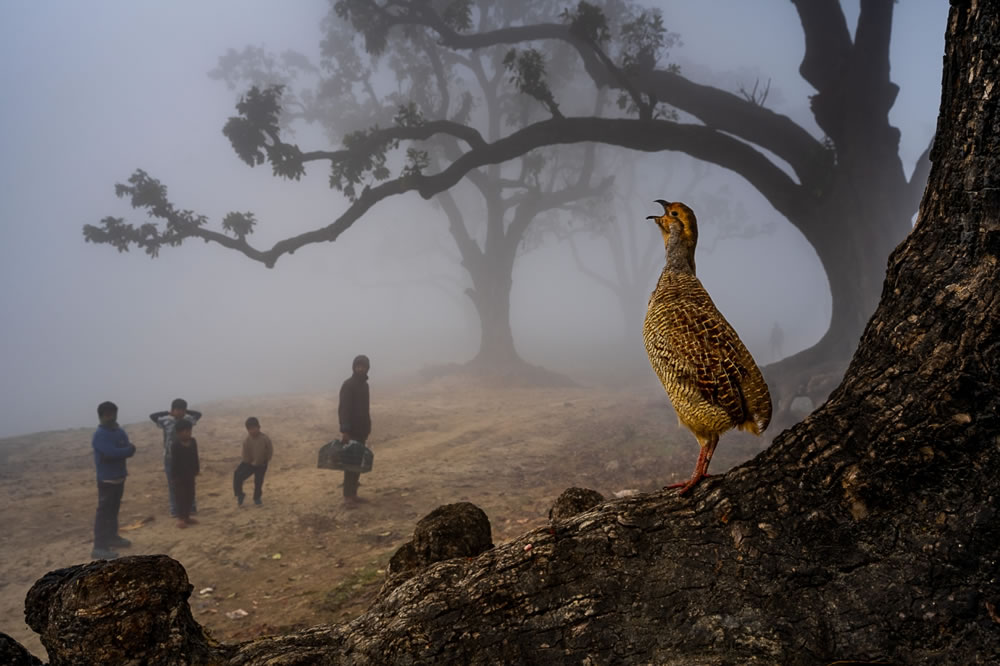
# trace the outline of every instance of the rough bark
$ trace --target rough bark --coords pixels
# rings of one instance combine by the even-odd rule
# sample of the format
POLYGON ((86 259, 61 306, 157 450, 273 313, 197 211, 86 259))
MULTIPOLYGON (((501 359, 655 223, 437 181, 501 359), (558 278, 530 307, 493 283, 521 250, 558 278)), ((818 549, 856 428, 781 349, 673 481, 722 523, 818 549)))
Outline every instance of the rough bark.
POLYGON ((0 663, 10 666, 41 666, 43 662, 29 653, 23 646, 7 634, 0 633, 0 663))
POLYGON ((549 519, 555 523, 565 520, 601 504, 606 499, 599 492, 589 489, 573 487, 564 491, 556 500, 549 512, 549 519))
POLYGON ((891 257, 880 304, 865 331, 843 382, 823 406, 747 465, 702 483, 689 498, 667 491, 606 502, 476 556, 437 561, 382 596, 354 622, 226 647, 208 644, 186 607, 190 587, 176 563, 155 556, 86 565, 48 574, 28 593, 27 615, 57 664, 97 662, 106 650, 147 650, 148 663, 165 663, 152 650, 170 650, 176 663, 281 664, 495 663, 823 664, 846 659, 912 664, 992 664, 1000 662, 999 516, 1000 408, 1000 100, 994 88, 1000 74, 1000 4, 955 1, 949 19, 943 101, 930 181, 916 227, 891 257))
POLYGON ((168 666, 187 664, 221 663, 235 650, 214 642, 194 619, 187 601, 193 589, 181 564, 164 555, 125 558, 111 561, 99 561, 53 571, 38 580, 28 593, 25 602, 25 622, 39 634, 53 664, 116 664, 137 663, 168 666))
POLYGON ((491 528, 488 516, 480 509, 467 501, 439 507, 418 522, 412 540, 400 547, 390 560, 387 577, 379 594, 383 596, 419 571, 436 562, 459 557, 472 558, 493 547, 491 528))

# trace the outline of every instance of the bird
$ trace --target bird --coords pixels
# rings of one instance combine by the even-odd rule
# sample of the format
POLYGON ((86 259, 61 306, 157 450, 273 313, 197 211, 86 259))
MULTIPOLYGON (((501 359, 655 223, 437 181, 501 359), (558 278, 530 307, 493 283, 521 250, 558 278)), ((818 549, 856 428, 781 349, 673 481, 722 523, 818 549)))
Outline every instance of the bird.
POLYGON ((659 216, 648 216, 659 228, 665 245, 666 263, 649 301, 643 328, 643 336, 650 362, 677 413, 679 423, 692 432, 700 446, 700 454, 692 476, 688 481, 666 487, 680 488, 679 495, 687 494, 705 477, 721 434, 735 428, 761 435, 770 423, 772 405, 769 390, 758 366, 736 332, 720 312, 696 275, 695 253, 698 237, 697 219, 692 209, 685 204, 657 199, 665 212, 659 216))

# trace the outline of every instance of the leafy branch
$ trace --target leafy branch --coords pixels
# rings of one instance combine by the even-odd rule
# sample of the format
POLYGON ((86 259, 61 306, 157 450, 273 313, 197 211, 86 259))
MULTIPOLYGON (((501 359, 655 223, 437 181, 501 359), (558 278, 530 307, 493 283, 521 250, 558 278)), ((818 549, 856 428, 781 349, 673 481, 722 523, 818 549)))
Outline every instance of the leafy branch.
POLYGON ((522 51, 512 49, 507 52, 503 60, 503 64, 510 76, 509 81, 516 86, 519 92, 533 97, 544 105, 555 118, 564 118, 546 81, 546 72, 544 56, 537 49, 526 49, 522 51))
POLYGON ((284 86, 274 85, 263 89, 254 86, 237 103, 238 116, 230 117, 223 128, 223 133, 230 141, 238 156, 251 167, 262 164, 266 161, 271 162, 274 175, 298 181, 304 173, 302 154, 298 147, 281 141, 279 122, 281 111, 280 101, 284 86))

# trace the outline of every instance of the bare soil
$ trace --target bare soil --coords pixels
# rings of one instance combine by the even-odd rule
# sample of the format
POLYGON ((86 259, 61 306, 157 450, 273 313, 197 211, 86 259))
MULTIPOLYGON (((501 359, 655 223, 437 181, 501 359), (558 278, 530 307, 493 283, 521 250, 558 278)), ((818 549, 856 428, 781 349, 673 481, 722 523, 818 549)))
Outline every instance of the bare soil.
MULTIPOLYGON (((121 534, 134 542, 122 555, 165 553, 184 564, 193 587, 190 603, 197 620, 222 642, 352 619, 364 610, 380 586, 389 557, 412 536, 413 525, 436 506, 459 501, 472 501, 489 515, 495 544, 504 542, 545 523, 551 503, 568 486, 590 487, 609 497, 620 490, 652 491, 689 476, 699 452, 692 434, 678 427, 674 413, 663 393, 587 387, 502 388, 455 376, 438 378, 417 386, 384 388, 372 380, 374 470, 362 477, 361 495, 370 501, 356 509, 344 508, 341 495, 342 473, 316 469, 317 449, 337 434, 336 394, 261 397, 192 405, 206 414, 195 429, 203 469, 197 480, 198 525, 179 530, 169 515, 163 466, 161 432, 149 421, 124 426, 139 452, 131 459, 120 517, 121 534), (238 508, 232 492, 232 473, 239 460, 246 416, 257 415, 276 448, 265 482, 262 507, 251 503, 252 478, 246 482, 247 503, 238 508), (241 609, 246 616, 226 616, 241 609)), ((0 440, 0 497, 5 498, 0 525, 0 628, 42 658, 46 654, 37 636, 23 621, 23 599, 33 582, 50 570, 89 561, 96 497, 90 428, 41 433, 0 440)), ((740 433, 725 435, 713 461, 712 472, 721 472, 754 456, 765 442, 740 433)))

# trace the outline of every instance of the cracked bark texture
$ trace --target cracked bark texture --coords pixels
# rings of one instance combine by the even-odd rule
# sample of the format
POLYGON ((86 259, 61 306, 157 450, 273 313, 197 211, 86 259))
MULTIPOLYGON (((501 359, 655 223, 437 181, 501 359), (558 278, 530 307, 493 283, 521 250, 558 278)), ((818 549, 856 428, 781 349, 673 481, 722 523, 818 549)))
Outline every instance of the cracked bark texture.
POLYGON ((472 558, 493 547, 491 525, 487 516, 480 508, 469 502, 460 502, 439 507, 420 520, 415 527, 413 539, 399 548, 390 560, 386 579, 378 595, 383 596, 419 571, 436 562, 459 557, 472 558))
MULTIPOLYGON (((1000 491, 1000 288, 1000 108, 1000 2, 954 2, 949 16, 942 104, 929 184, 915 229, 891 257, 881 300, 842 383, 823 406, 750 463, 699 485, 689 498, 667 491, 609 501, 477 555, 433 563, 379 597, 366 613, 352 622, 225 647, 203 642, 182 597, 177 642, 155 639, 165 649, 189 645, 188 663, 267 664, 827 664, 839 659, 914 664, 1000 664, 1000 584, 998 495, 1000 491)), ((99 662, 99 650, 110 649, 131 611, 144 617, 144 605, 121 594, 102 605, 106 624, 68 612, 81 602, 70 587, 82 570, 93 576, 149 558, 128 558, 120 562, 98 563, 50 574, 28 596, 28 623, 42 634, 55 664, 99 662), (58 638, 62 627, 80 627, 92 628, 78 643, 58 638), (44 593, 52 576, 63 582, 44 593)), ((188 590, 186 578, 142 570, 150 586, 158 576, 188 590)), ((164 571, 179 566, 163 559, 164 571)))
POLYGON ((39 634, 53 665, 70 664, 141 664, 171 666, 222 663, 233 649, 214 642, 194 619, 187 601, 192 590, 183 565, 164 555, 128 557, 109 561, 100 560, 50 572, 37 581, 28 592, 25 601, 25 622, 39 634))
POLYGON ((7 634, 0 632, 0 664, 4 664, 7 666, 40 666, 43 662, 29 653, 27 649, 7 634))

